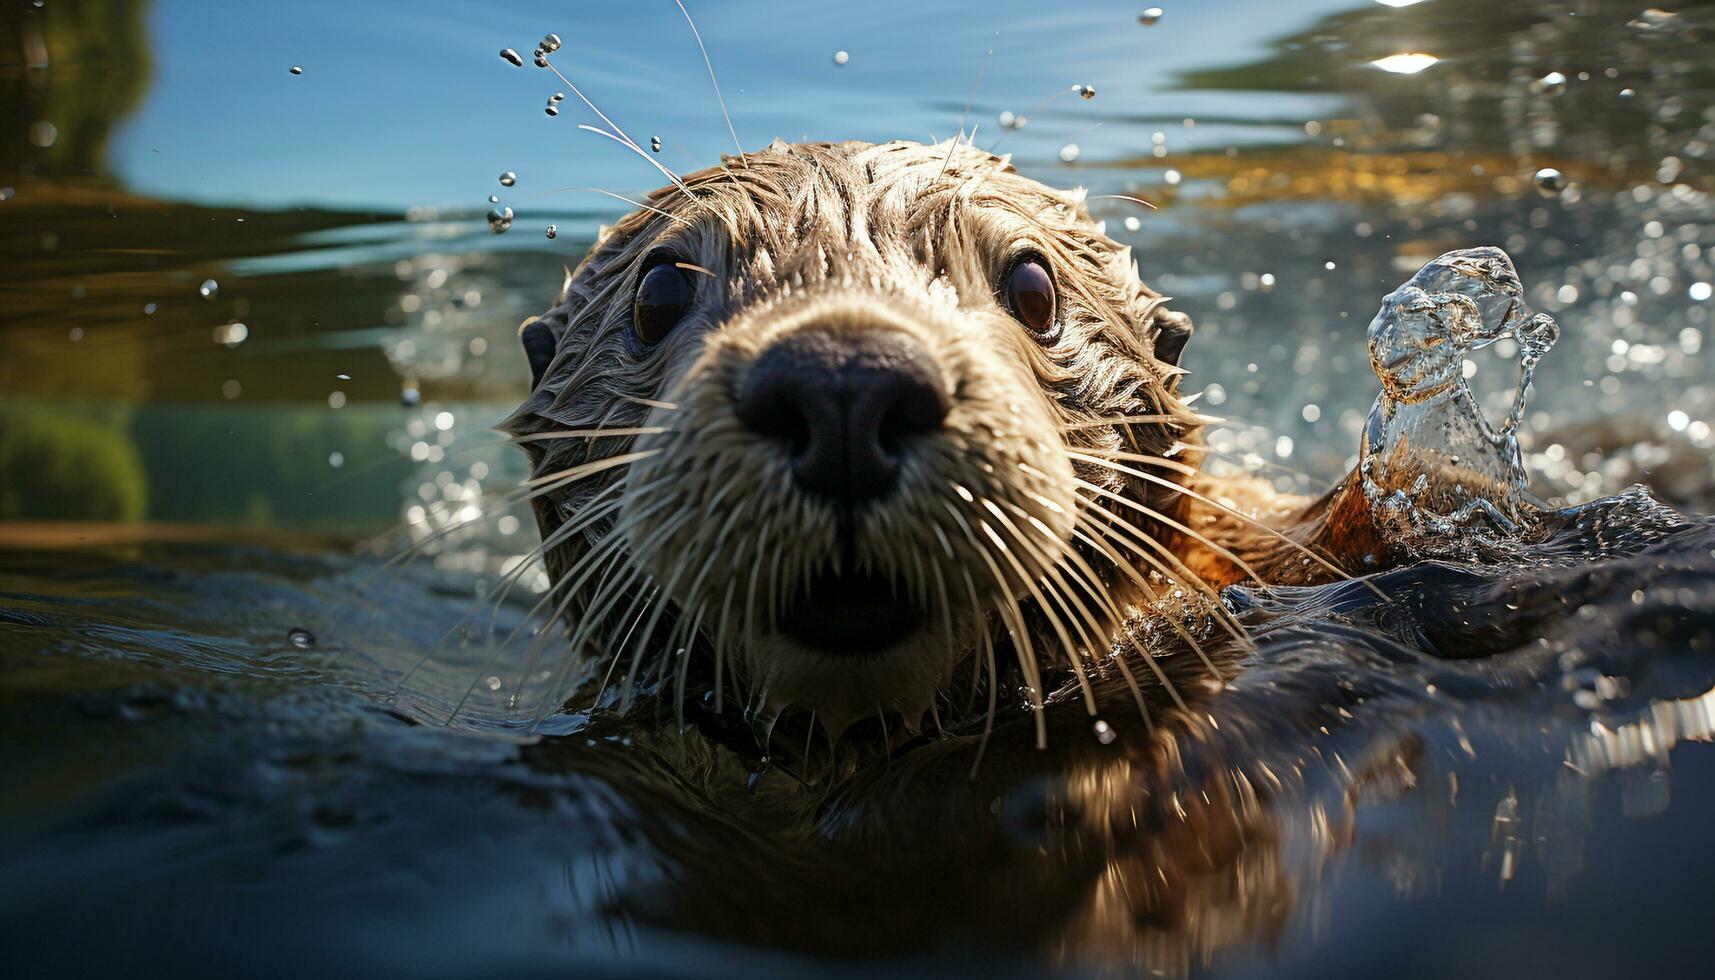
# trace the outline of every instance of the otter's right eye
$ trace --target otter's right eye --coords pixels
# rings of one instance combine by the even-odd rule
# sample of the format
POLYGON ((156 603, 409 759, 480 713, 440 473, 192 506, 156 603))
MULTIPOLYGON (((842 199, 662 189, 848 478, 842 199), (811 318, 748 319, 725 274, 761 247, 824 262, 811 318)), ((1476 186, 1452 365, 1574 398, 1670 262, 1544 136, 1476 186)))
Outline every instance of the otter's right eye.
POLYGON ((680 321, 690 308, 694 295, 694 286, 687 271, 670 262, 662 262, 647 270, 639 283, 634 301, 634 331, 638 339, 646 345, 654 345, 663 340, 680 321))

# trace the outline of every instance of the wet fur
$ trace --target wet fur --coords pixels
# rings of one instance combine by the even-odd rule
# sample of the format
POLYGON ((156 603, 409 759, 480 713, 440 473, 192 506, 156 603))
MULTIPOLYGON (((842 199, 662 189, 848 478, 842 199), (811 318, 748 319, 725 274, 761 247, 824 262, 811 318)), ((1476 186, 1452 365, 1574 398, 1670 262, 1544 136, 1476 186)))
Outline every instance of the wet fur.
POLYGON ((616 690, 623 706, 638 685, 709 691, 717 705, 733 695, 770 717, 791 706, 812 709, 834 735, 861 716, 895 714, 913 727, 940 705, 966 704, 1002 683, 991 656, 1009 645, 1033 701, 1041 703, 1044 671, 1071 668, 1077 677, 1126 669, 1113 641, 1167 593, 1194 598, 1248 574, 1301 582, 1328 575, 1301 546, 1341 539, 1336 497, 1311 508, 1248 481, 1214 484, 1197 473, 1199 417, 1179 398, 1177 357, 1192 327, 1141 279, 1128 249, 1100 232, 1080 192, 1054 191, 968 143, 776 144, 666 187, 601 236, 567 281, 557 306, 526 329, 552 336, 554 358, 505 428, 527 448, 544 491, 533 500, 572 644, 568 673, 587 694, 616 690), (899 494, 848 515, 793 489, 778 449, 740 426, 730 406, 738 377, 773 340, 812 325, 830 332, 893 329, 919 339, 944 371, 955 401, 944 430, 912 450, 899 494), (832 658, 789 647, 771 632, 772 618, 809 576, 845 561, 888 573, 930 615, 922 641, 874 658, 832 658), (698 273, 695 309, 658 347, 644 348, 630 331, 631 298, 644 263, 665 250, 698 273), (1047 338, 1035 338, 1004 311, 995 290, 1010 261, 1025 247, 1045 256, 1059 289, 1059 327, 1047 338), (1284 537, 1239 512, 1293 530, 1284 537), (855 522, 842 556, 840 521, 855 522))

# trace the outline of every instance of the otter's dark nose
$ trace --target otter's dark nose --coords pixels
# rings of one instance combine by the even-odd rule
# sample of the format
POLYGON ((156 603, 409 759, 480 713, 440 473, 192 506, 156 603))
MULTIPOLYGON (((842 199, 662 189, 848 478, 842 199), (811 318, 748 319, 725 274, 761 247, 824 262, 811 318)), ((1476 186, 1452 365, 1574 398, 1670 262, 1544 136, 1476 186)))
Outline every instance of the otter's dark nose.
POLYGON ((781 441, 790 455, 794 477, 803 490, 850 503, 886 496, 896 484, 905 441, 939 428, 951 405, 939 369, 921 344, 906 334, 890 330, 839 333, 807 328, 795 332, 766 350, 751 366, 737 391, 736 414, 750 430, 781 441))

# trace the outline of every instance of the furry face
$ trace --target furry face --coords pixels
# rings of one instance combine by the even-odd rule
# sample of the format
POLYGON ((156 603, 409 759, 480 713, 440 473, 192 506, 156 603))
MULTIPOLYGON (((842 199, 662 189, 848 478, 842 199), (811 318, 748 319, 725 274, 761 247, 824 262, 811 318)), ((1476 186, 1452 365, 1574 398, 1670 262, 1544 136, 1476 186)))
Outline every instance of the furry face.
POLYGON ((1180 511, 1173 481, 1193 471, 1195 416, 1176 398, 1177 360, 1191 325, 1140 282, 1128 251, 1099 232, 1078 194, 1059 193, 1015 173, 1005 160, 964 144, 776 144, 662 189, 602 237, 568 280, 558 307, 522 329, 537 377, 534 391, 506 425, 534 458, 537 516, 582 678, 628 694, 640 683, 705 691, 717 702, 735 692, 770 716, 792 707, 811 709, 832 734, 879 710, 915 725, 940 696, 997 686, 996 647, 1014 651, 1026 685, 1041 697, 1041 670, 1102 662, 1131 608, 1185 571, 1159 533, 1180 511))

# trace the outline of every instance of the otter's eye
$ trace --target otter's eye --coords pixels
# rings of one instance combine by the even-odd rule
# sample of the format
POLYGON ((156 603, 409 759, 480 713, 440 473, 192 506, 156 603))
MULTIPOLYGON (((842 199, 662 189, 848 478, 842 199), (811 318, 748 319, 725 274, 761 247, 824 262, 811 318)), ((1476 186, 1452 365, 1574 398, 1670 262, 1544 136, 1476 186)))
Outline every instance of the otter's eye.
POLYGON ((1004 297, 1011 314, 1033 333, 1044 335, 1052 331, 1055 323, 1056 297, 1054 282, 1042 257, 1029 252, 1015 261, 1006 275, 1003 284, 1004 297))
POLYGON ((634 330, 638 339, 649 346, 661 342, 684 316, 690 307, 694 296, 694 286, 687 271, 670 262, 662 262, 647 270, 639 283, 634 303, 634 330))

